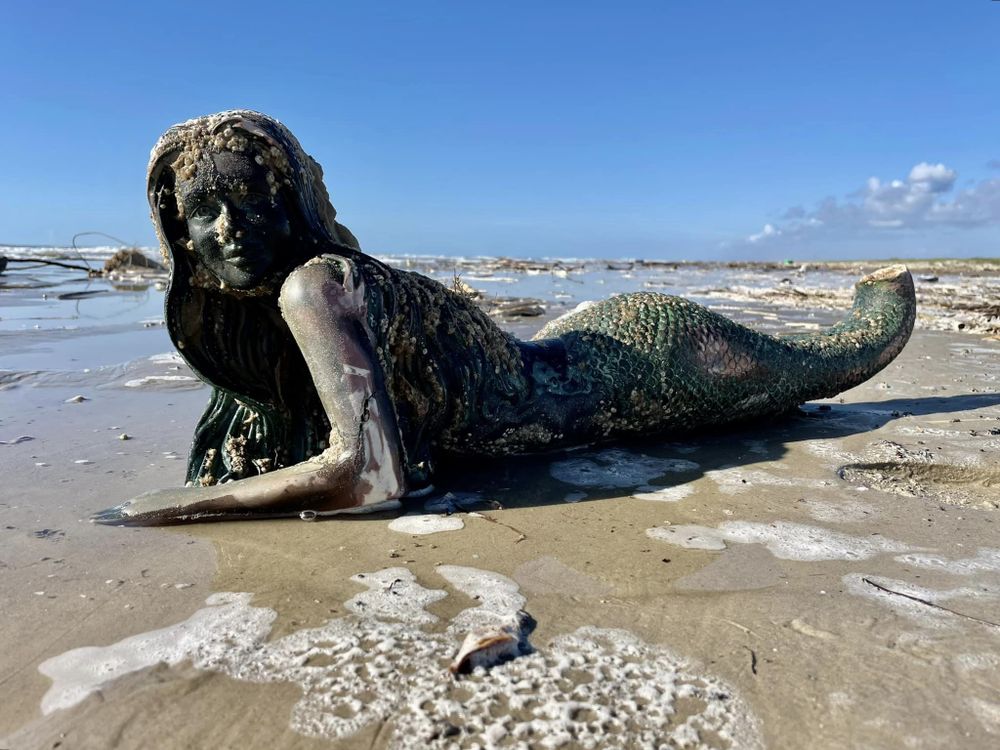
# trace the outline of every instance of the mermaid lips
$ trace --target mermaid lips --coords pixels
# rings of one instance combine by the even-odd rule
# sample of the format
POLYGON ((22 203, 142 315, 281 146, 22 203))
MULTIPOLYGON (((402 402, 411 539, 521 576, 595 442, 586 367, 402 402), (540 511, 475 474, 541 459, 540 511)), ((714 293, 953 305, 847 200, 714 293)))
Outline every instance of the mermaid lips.
POLYGON ((238 244, 240 245, 228 245, 223 248, 222 256, 226 263, 242 268, 255 267, 264 263, 266 259, 264 249, 259 246, 254 244, 248 245, 238 244))
POLYGON ((242 244, 228 244, 223 249, 223 255, 224 259, 231 262, 257 254, 260 249, 256 247, 242 244))

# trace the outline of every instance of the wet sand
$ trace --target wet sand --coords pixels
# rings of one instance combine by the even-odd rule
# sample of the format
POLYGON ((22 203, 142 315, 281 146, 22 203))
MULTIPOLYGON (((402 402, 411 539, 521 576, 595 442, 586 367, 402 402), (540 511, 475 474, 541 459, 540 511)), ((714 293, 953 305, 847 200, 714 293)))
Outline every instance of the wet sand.
MULTIPOLYGON (((167 353, 166 334, 149 315, 159 300, 152 287, 74 303, 76 314, 28 289, 0 291, 0 441, 0 465, 7 485, 0 504, 0 592, 6 605, 0 659, 0 748, 278 747, 583 747, 804 747, 989 747, 1000 734, 1000 461, 1000 347, 989 311, 958 310, 956 299, 988 304, 999 279, 986 271, 943 265, 918 286, 925 303, 914 337, 898 360, 868 383, 787 419, 715 433, 454 469, 436 497, 408 501, 400 513, 313 522, 287 520, 144 529, 94 527, 83 519, 92 511, 148 489, 180 483, 190 435, 207 395, 167 353), (455 679, 447 670, 468 629, 508 622, 520 608, 531 615, 530 652, 492 669, 455 679)), ((682 292, 768 330, 800 331, 833 322, 845 308, 856 269, 719 268, 516 266, 488 262, 461 268, 462 280, 489 295, 539 299, 543 315, 500 319, 523 336, 577 302, 636 287, 682 292)))

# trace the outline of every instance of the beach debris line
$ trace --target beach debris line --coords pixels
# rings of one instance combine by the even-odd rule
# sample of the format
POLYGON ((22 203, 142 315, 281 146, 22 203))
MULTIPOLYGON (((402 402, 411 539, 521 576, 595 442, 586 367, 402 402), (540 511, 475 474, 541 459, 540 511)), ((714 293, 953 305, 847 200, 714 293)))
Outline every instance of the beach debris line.
MULTIPOLYGON (((965 465, 943 462, 927 448, 913 450, 890 440, 880 440, 867 446, 864 457, 865 461, 846 463, 837 470, 838 476, 846 482, 908 497, 927 498, 952 505, 977 507, 994 510, 1000 508, 1000 500, 994 488, 1000 483, 1000 471, 987 466, 965 465)), ((958 419, 950 419, 948 423, 955 423, 958 419)))
POLYGON ((535 317, 543 315, 546 311, 546 306, 541 300, 533 298, 502 298, 496 300, 490 307, 488 311, 490 315, 502 317, 535 317))
MULTIPOLYGON (((32 266, 46 265, 84 272, 90 277, 152 274, 164 274, 167 269, 160 263, 146 255, 136 247, 129 247, 118 251, 110 258, 106 260, 102 269, 95 269, 85 265, 41 257, 17 257, 0 255, 0 273, 4 273, 9 264, 26 264, 32 266)), ((59 299, 71 299, 103 292, 85 292, 60 295, 59 299)))
MULTIPOLYGON (((453 277, 451 290, 466 297, 474 302, 485 312, 493 316, 514 318, 523 317, 536 317, 545 314, 547 306, 543 300, 535 298, 513 297, 505 297, 494 295, 488 295, 470 285, 456 272, 453 277)), ((498 280, 494 278, 481 277, 480 281, 498 280)))
POLYGON ((165 272, 166 268, 159 262, 147 256, 135 247, 126 247, 118 251, 104 263, 103 273, 108 274, 125 271, 140 272, 147 270, 165 272))
MULTIPOLYGON (((138 247, 107 233, 96 231, 85 231, 73 235, 70 248, 64 248, 80 259, 83 264, 34 255, 25 257, 0 254, 0 274, 7 270, 9 264, 25 264, 30 267, 49 266, 85 272, 89 277, 99 277, 120 278, 125 276, 148 275, 161 275, 166 273, 167 269, 162 263, 147 255, 138 247), (118 244, 121 248, 104 262, 102 269, 93 268, 82 253, 83 248, 77 246, 77 239, 88 236, 96 236, 108 239, 118 244)), ((58 299, 77 299, 105 293, 106 289, 94 291, 72 292, 59 295, 58 299)))
POLYGON ((95 271, 89 267, 46 258, 33 257, 23 258, 6 256, 0 255, 0 274, 5 271, 9 263, 21 263, 35 265, 48 265, 70 269, 83 271, 91 275, 99 275, 99 272, 95 271))

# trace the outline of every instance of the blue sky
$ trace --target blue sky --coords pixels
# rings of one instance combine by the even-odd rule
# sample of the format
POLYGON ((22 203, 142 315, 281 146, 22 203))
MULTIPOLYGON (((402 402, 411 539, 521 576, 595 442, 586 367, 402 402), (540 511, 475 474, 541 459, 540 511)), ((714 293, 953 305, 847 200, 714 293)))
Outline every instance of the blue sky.
POLYGON ((8 3, 0 36, 0 89, 3 93, 0 243, 67 244, 75 231, 100 230, 139 244, 154 244, 145 202, 144 173, 149 147, 174 122, 235 106, 262 110, 284 121, 323 165, 338 214, 371 252, 743 259, 996 255, 1000 245, 1000 3, 985 0, 844 2, 384 2, 250 2, 230 3, 8 3))

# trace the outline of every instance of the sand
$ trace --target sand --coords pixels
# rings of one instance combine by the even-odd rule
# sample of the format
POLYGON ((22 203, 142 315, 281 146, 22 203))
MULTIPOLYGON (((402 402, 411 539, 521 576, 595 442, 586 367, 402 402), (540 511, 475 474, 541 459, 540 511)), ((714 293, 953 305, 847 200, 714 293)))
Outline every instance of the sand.
MULTIPOLYGON (((904 354, 872 381, 788 419, 716 433, 454 469, 435 497, 409 501, 399 513, 308 522, 289 520, 132 529, 92 526, 86 514, 148 489, 180 483, 190 435, 208 393, 186 377, 170 352, 155 318, 156 290, 109 294, 89 319, 86 305, 37 301, 39 291, 0 289, 0 465, 6 482, 0 503, 0 593, 5 604, 0 656, 0 748, 373 747, 651 747, 989 747, 1000 741, 1000 461, 1000 342, 991 338, 989 313, 958 330, 954 310, 928 305, 904 354), (512 661, 456 680, 447 670, 468 630, 513 624, 526 638, 512 661), (50 313, 60 322, 30 327, 50 313)), ((785 268, 718 269, 690 274, 632 266, 589 270, 484 264, 479 275, 515 282, 465 281, 480 290, 503 285, 545 304, 545 316, 506 320, 522 334, 577 303, 615 288, 671 278, 678 292, 749 286, 764 292, 695 295, 773 330, 797 330, 836 319, 830 304, 781 296, 785 268)), ((938 281, 975 297, 998 282, 986 272, 941 266, 938 281)), ((794 285, 844 299, 850 269, 808 270, 794 285)), ((69 277, 42 277, 62 290, 69 277)))

